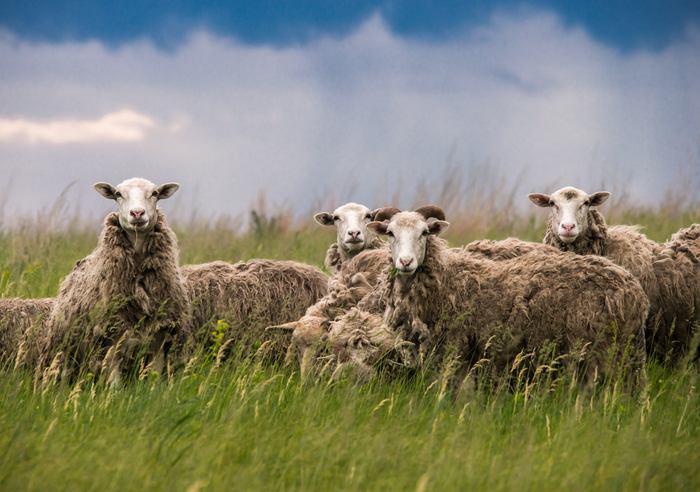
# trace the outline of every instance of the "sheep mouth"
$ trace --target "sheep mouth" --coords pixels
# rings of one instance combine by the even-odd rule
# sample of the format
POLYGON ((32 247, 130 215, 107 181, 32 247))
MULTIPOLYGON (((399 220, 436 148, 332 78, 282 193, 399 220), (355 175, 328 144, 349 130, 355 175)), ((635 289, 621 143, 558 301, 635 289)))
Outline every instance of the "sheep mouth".
POLYGON ((363 240, 358 238, 359 239, 355 239, 345 240, 346 244, 361 244, 364 242, 363 240))
POLYGON ((146 226, 148 222, 147 220, 141 220, 137 221, 133 221, 129 223, 135 228, 142 228, 146 226))
POLYGON ((577 238, 578 234, 560 234, 559 236, 561 240, 568 243, 572 242, 577 238))

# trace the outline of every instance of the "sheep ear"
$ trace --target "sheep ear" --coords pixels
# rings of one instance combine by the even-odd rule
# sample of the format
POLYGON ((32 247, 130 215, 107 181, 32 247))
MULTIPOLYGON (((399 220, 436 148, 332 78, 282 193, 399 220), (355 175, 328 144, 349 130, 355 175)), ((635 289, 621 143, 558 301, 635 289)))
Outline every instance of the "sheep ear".
POLYGON ((381 235, 386 235, 387 233, 388 223, 374 221, 367 224, 367 227, 371 230, 376 234, 381 235))
POLYGON ((528 194, 528 198, 537 206, 545 208, 549 207, 550 197, 549 195, 537 193, 528 194))
POLYGON ((106 198, 111 199, 116 199, 116 188, 110 184, 105 182, 101 182, 94 184, 94 189, 99 193, 106 198))
POLYGON ((605 191, 601 191, 595 193, 588 196, 590 202, 590 206, 592 207, 601 205, 610 197, 611 193, 605 191))
POLYGON ((319 213, 314 216, 314 220, 319 224, 323 226, 333 226, 334 224, 333 215, 325 212, 321 213, 319 213))
POLYGON ((449 222, 442 220, 436 220, 428 224, 428 230, 431 235, 439 235, 445 231, 450 226, 449 222))
POLYGON ((170 197, 178 190, 180 185, 177 183, 167 183, 162 185, 157 188, 158 194, 158 199, 166 199, 170 197))

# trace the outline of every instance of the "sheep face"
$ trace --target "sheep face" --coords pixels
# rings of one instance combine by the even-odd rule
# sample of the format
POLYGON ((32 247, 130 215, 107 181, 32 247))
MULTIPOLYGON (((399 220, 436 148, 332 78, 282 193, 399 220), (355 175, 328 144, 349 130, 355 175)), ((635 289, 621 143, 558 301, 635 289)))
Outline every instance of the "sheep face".
POLYGON ((545 194, 531 194, 527 196, 532 202, 541 207, 549 207, 551 211, 553 230, 564 243, 572 243, 581 235, 586 235, 588 228, 588 212, 590 207, 598 206, 604 203, 611 193, 603 191, 588 195, 584 191, 571 187, 566 187, 559 190, 550 196, 545 194))
POLYGON ((325 226, 335 226, 337 233, 337 243, 343 250, 352 255, 359 253, 363 250, 370 244, 372 239, 369 231, 367 225, 373 218, 376 211, 371 211, 365 206, 353 203, 349 203, 336 209, 332 214, 327 212, 316 214, 314 218, 318 224, 325 226))
POLYGON ((115 187, 108 183, 95 183, 94 188, 104 197, 115 200, 119 208, 119 220, 121 227, 131 235, 148 234, 153 228, 157 221, 156 205, 159 200, 168 198, 174 194, 180 186, 176 183, 169 183, 158 186, 145 179, 137 178, 132 178, 115 187))
POLYGON ((445 231, 449 225, 447 221, 427 219, 418 212, 401 212, 396 214, 387 222, 372 222, 367 225, 371 230, 378 234, 387 236, 391 249, 393 265, 399 275, 403 277, 411 277, 424 261, 428 235, 438 235, 445 231))

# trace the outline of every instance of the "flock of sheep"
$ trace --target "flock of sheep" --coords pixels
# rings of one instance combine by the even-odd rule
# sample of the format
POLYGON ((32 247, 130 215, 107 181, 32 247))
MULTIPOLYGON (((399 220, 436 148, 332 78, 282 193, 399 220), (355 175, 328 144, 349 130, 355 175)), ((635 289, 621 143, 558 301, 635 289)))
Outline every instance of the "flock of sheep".
POLYGON ((693 334, 699 317, 694 308, 700 297, 700 225, 680 230, 667 243, 657 244, 629 225, 608 227, 596 207, 608 199, 608 192, 589 194, 567 187, 551 195, 533 194, 528 198, 551 211, 543 245, 510 238, 503 241, 478 241, 461 248, 450 248, 439 236, 450 226, 441 208, 430 205, 409 213, 390 207, 374 210, 353 203, 314 217, 320 225, 336 227, 337 242, 329 248, 325 262, 331 277, 314 267, 290 261, 256 260, 234 264, 223 262, 180 266, 177 240, 156 203, 175 194, 180 185, 172 183, 159 186, 137 177, 116 186, 97 182, 95 190, 118 204, 119 212, 108 215, 96 249, 68 274, 56 299, 0 299, 0 355, 5 365, 34 369, 37 383, 55 381, 88 372, 117 384, 125 371, 170 374, 199 348, 214 344, 211 334, 230 326, 226 346, 244 339, 274 344, 276 354, 297 356, 303 372, 324 365, 339 374, 348 372, 365 379, 380 368, 410 367, 439 371, 449 366, 452 382, 461 386, 474 370, 487 368, 494 381, 532 377, 543 369, 554 373, 566 367, 583 384, 621 380, 632 393, 645 383, 644 365, 649 356, 672 364, 686 356, 697 357, 693 334))

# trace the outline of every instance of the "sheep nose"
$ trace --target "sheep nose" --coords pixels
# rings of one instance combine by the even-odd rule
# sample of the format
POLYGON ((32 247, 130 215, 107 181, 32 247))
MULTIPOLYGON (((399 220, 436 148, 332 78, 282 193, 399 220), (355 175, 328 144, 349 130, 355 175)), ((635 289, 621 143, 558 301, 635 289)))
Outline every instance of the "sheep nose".
POLYGON ((143 209, 134 209, 130 210, 130 215, 134 217, 135 217, 138 221, 141 217, 145 212, 145 210, 143 209))
POLYGON ((349 231, 348 233, 352 238, 353 240, 358 238, 357 237, 359 236, 360 232, 361 231, 349 231))
POLYGON ((406 260, 402 258, 399 259, 399 260, 403 267, 406 268, 413 262, 413 258, 406 260))
POLYGON ((566 224, 562 224, 562 226, 567 233, 571 233, 574 229, 575 228, 575 224, 569 224, 571 225, 566 224))

